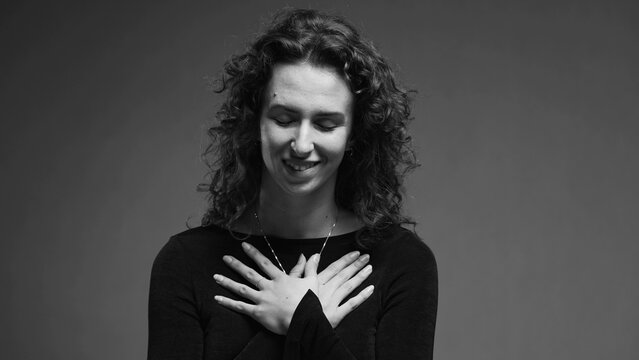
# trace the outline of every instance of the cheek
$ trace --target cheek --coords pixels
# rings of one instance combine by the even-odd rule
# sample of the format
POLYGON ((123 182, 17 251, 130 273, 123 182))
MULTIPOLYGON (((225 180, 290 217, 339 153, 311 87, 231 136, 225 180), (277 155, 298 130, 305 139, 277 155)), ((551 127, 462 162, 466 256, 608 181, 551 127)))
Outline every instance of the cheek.
POLYGON ((278 128, 274 126, 263 125, 261 128, 261 137, 262 151, 271 153, 276 152, 284 148, 289 144, 289 140, 290 136, 287 135, 286 129, 278 128))
POLYGON ((341 157, 345 152, 347 146, 348 138, 348 132, 339 133, 333 134, 324 141, 324 147, 326 151, 332 155, 341 157))

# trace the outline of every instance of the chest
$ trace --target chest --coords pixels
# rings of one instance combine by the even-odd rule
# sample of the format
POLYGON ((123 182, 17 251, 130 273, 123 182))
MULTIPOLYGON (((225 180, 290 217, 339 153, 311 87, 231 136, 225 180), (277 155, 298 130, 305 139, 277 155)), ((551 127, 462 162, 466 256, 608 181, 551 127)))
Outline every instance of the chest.
MULTIPOLYGON (((204 352, 206 359, 235 359, 241 352, 245 359, 281 359, 285 340, 285 336, 279 336, 269 333, 258 323, 246 315, 240 314, 221 306, 213 300, 214 296, 220 294, 238 299, 216 284, 212 280, 206 294, 202 294, 202 298, 207 300, 201 302, 200 319, 203 332, 204 352)), ((374 295, 344 318, 335 331, 338 337, 356 358, 369 359, 375 359, 375 342, 378 320, 381 316, 378 296, 374 295)))

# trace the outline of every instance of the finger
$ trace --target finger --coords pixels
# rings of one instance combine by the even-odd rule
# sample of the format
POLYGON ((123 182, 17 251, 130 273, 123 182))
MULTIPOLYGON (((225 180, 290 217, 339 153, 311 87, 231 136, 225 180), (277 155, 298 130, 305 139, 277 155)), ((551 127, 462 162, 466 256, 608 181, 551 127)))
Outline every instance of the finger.
POLYGON ((357 295, 353 297, 337 308, 337 313, 340 321, 347 315, 358 307, 371 296, 374 290, 374 286, 370 285, 364 289, 357 295))
POLYGON ((350 279, 368 263, 371 257, 367 254, 365 254, 358 257, 356 261, 353 262, 345 268, 343 269, 327 282, 328 285, 333 286, 337 289, 339 287, 350 279))
POLYGON ((305 277, 309 277, 316 276, 317 274, 317 269, 320 257, 320 255, 318 254, 313 254, 309 259, 305 265, 305 269, 304 274, 305 277))
POLYGON ((273 279, 282 274, 282 271, 276 267, 273 263, 258 250, 250 244, 243 242, 242 247, 244 251, 258 266, 269 278, 273 279))
POLYGON ((234 281, 219 274, 215 274, 214 279, 218 284, 225 288, 242 297, 250 300, 256 303, 259 299, 259 292, 243 284, 234 281))
POLYGON ((238 273, 248 281, 253 284, 259 289, 263 289, 264 285, 271 280, 265 278, 258 273, 253 269, 247 266, 240 261, 231 256, 227 255, 223 257, 223 261, 231 268, 238 273))
POLYGON ((333 296, 335 300, 340 302, 350 294, 360 285, 367 279, 372 272, 372 265, 367 265, 354 276, 339 287, 335 292, 333 296))
POLYGON ((343 269, 357 259, 359 255, 359 251, 355 251, 347 254, 343 256, 339 259, 332 263, 319 274, 318 275, 318 279, 320 284, 324 284, 327 282, 343 269))
POLYGON ((306 263, 306 259, 303 254, 300 254, 297 264, 293 267, 289 273, 290 276, 294 277, 301 278, 302 274, 304 271, 306 263))
POLYGON ((250 304, 235 300, 219 295, 214 297, 215 301, 219 304, 227 308, 240 313, 253 317, 255 311, 256 305, 250 304))

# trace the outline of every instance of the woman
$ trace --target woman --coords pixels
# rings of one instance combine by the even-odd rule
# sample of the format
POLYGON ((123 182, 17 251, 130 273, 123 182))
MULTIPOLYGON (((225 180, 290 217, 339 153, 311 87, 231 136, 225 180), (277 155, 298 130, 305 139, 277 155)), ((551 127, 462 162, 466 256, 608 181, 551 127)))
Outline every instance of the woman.
POLYGON ((149 311, 149 359, 177 358, 196 359, 432 359, 437 300, 437 272, 433 254, 413 233, 399 226, 411 222, 400 214, 402 199, 400 188, 404 174, 416 165, 406 129, 410 111, 406 92, 397 86, 393 72, 371 44, 361 39, 355 29, 342 19, 309 10, 294 10, 282 13, 246 52, 228 61, 220 90, 228 95, 218 114, 220 124, 208 130, 213 142, 205 154, 211 157, 210 207, 201 226, 173 236, 157 256, 152 270, 149 311))

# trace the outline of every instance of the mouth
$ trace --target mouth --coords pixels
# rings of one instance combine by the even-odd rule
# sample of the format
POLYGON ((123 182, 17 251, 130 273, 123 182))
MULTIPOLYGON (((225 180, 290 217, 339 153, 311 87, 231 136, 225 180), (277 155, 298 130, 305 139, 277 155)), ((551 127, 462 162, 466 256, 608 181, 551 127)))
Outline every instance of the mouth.
POLYGON ((319 161, 303 161, 297 160, 285 159, 283 161, 286 167, 292 170, 292 171, 301 172, 308 170, 314 167, 320 163, 319 161))

